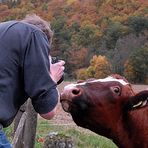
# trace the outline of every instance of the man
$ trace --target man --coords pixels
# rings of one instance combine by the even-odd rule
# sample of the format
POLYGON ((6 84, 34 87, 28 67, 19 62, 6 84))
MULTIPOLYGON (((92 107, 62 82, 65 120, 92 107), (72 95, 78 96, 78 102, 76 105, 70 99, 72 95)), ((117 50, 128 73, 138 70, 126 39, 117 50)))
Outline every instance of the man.
POLYGON ((50 49, 52 37, 52 32, 48 23, 36 15, 27 16, 23 21, 12 21, 4 22, 0 23, 0 148, 10 148, 11 146, 7 140, 2 130, 3 127, 7 127, 11 124, 21 105, 30 97, 35 110, 45 119, 51 119, 55 115, 56 111, 56 106, 58 102, 59 95, 57 89, 57 83, 61 78, 63 74, 65 61, 60 61, 54 64, 51 64, 50 49))

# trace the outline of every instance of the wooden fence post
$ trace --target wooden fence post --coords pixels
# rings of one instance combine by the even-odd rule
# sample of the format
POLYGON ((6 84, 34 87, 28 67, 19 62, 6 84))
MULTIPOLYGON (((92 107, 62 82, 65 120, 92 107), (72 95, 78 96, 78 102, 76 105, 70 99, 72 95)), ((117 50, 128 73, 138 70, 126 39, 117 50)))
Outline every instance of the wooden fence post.
POLYGON ((23 131, 26 119, 27 115, 27 114, 25 111, 21 117, 20 121, 16 130, 14 134, 14 137, 12 143, 13 148, 23 148, 22 138, 23 136, 23 131))
MULTIPOLYGON (((14 133, 13 143, 12 141, 13 148, 34 148, 36 134, 37 118, 37 114, 34 109, 33 107, 30 99, 28 99, 26 106, 25 104, 26 108, 24 113, 20 111, 19 111, 17 116, 15 120, 14 127, 15 135, 14 133)), ((24 105, 23 108, 24 110, 24 105)))
POLYGON ((23 138, 24 144, 24 148, 34 148, 36 134, 37 118, 37 114, 34 109, 32 105, 30 98, 27 103, 27 109, 26 107, 27 116, 25 124, 23 138))

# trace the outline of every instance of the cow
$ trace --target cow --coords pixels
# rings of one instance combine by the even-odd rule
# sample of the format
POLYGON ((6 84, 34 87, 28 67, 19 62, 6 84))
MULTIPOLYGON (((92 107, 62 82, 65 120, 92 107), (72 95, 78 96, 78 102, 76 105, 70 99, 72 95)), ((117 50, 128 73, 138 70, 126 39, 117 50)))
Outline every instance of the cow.
POLYGON ((86 128, 98 134, 106 137, 110 139, 120 148, 148 148, 148 90, 144 90, 136 93, 133 89, 130 83, 123 77, 119 75, 115 74, 102 79, 99 79, 72 84, 65 86, 63 91, 61 95, 60 101, 64 110, 69 113, 70 113, 74 121, 77 125, 81 127, 86 128))

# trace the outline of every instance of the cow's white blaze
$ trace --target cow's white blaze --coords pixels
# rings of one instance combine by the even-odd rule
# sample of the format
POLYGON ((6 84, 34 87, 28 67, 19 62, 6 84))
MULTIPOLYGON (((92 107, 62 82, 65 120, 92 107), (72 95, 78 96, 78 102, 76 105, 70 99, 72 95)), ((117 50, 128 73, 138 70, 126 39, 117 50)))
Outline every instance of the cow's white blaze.
POLYGON ((64 87, 64 91, 66 88, 66 90, 71 89, 69 90, 73 89, 77 86, 81 86, 86 84, 87 83, 101 82, 106 82, 115 81, 121 83, 122 85, 126 85, 130 83, 128 83, 122 79, 117 79, 110 76, 108 77, 103 79, 99 79, 87 82, 84 82, 76 84, 70 84, 64 87))

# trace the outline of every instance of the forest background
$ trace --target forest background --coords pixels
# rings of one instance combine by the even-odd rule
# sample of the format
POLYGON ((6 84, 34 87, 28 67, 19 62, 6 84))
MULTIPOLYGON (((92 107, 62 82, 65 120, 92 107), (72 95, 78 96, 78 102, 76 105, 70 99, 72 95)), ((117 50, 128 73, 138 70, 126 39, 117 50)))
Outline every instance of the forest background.
POLYGON ((47 21, 49 21, 54 32, 52 47, 52 56, 56 56, 66 61, 65 78, 70 79, 85 79, 93 77, 96 78, 102 78, 113 73, 117 73, 127 77, 131 82, 148 84, 148 1, 144 0, 0 0, 0 22, 12 20, 19 20, 23 18, 28 14, 34 13, 40 16, 47 21))

